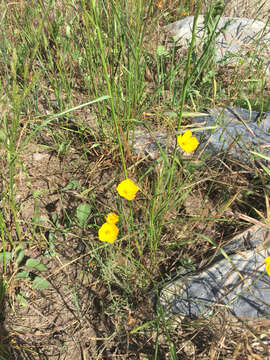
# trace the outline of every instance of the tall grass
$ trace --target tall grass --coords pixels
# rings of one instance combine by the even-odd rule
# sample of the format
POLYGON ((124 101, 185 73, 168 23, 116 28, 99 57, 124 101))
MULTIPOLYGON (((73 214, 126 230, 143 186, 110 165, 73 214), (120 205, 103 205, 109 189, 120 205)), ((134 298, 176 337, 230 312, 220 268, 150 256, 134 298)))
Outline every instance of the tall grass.
MULTIPOLYGON (((116 319, 115 335, 122 334, 128 311, 136 313, 137 297, 147 298, 150 289, 158 289, 159 281, 167 277, 166 271, 174 271, 180 266, 194 268, 193 261, 200 259, 200 250, 207 252, 206 240, 196 251, 195 241, 199 238, 193 234, 193 227, 200 221, 205 224, 226 222, 225 218, 205 216, 205 200, 194 216, 187 216, 182 210, 185 202, 195 190, 204 193, 206 198, 218 183, 219 168, 208 173, 208 163, 195 157, 186 158, 177 150, 176 137, 186 125, 189 113, 199 111, 208 105, 230 103, 233 96, 238 103, 246 98, 250 90, 236 69, 231 81, 224 89, 214 54, 215 32, 219 19, 225 8, 216 9, 212 1, 206 13, 207 36, 201 53, 195 49, 196 23, 202 7, 201 1, 197 0, 191 42, 186 56, 178 54, 178 44, 160 48, 162 25, 174 18, 170 7, 192 12, 195 2, 163 1, 163 9, 157 8, 157 1, 87 0, 61 2, 50 0, 44 1, 1 4, 2 12, 0 27, 2 34, 0 45, 1 56, 0 65, 1 86, 0 103, 2 110, 0 134, 1 146, 4 156, 3 186, 0 219, 2 254, 8 249, 12 251, 19 245, 42 248, 45 243, 47 256, 58 256, 56 249, 62 240, 69 236, 86 245, 86 253, 53 270, 48 279, 56 272, 87 257, 96 265, 97 282, 107 288, 111 300, 104 310, 105 299, 101 306, 102 310, 116 319), (23 158, 32 144, 36 144, 62 159, 70 173, 69 184, 57 189, 62 205, 63 220, 56 211, 45 225, 38 221, 38 231, 32 231, 36 225, 34 219, 28 222, 22 217, 21 189, 21 173, 29 171, 24 167, 23 158), (154 140, 156 127, 164 131, 171 127, 174 149, 172 154, 160 147, 160 154, 154 162, 142 161, 132 153, 130 141, 137 129, 148 129, 154 140), (98 243, 97 232, 107 212, 114 210, 120 215, 120 237, 113 245, 98 243), (123 178, 132 178, 141 189, 136 199, 128 204, 116 194, 115 187, 123 178), (80 118, 86 108, 94 114, 95 126, 84 125, 80 118), (83 222, 77 215, 79 202, 90 204, 91 209, 83 222), (70 209, 65 191, 72 193, 78 202, 70 209), (79 159, 69 165, 68 161, 71 149, 75 149, 79 159), (168 110, 176 116, 169 119, 170 127, 164 124, 165 114, 168 110), (99 172, 101 185, 93 182, 92 170, 99 172), (71 170, 79 164, 83 169, 74 175, 71 170), (99 167, 105 157, 107 163, 99 167), (95 155, 95 166, 90 162, 95 155), (30 240, 26 233, 34 234, 30 240), (236 96, 235 87, 241 96, 236 96), (85 172, 90 174, 86 181, 85 172), (102 183, 104 175, 108 180, 102 183)), ((160 308, 156 319, 149 322, 146 315, 144 322, 133 329, 134 335, 147 327, 156 334, 152 358, 159 359, 159 335, 163 333, 168 341, 170 358, 177 358, 171 335, 171 330, 160 308)), ((3 256, 3 282, 12 290, 13 268, 3 256)), ((221 205, 228 198, 235 199, 225 182, 221 205)), ((35 201, 43 191, 33 190, 29 197, 35 201)), ((255 90, 264 95, 264 77, 255 90)), ((80 317, 79 301, 75 288, 73 296, 80 317)), ((264 109, 268 102, 261 95, 259 106, 264 109)), ((81 268, 81 278, 87 277, 87 270, 81 268)))

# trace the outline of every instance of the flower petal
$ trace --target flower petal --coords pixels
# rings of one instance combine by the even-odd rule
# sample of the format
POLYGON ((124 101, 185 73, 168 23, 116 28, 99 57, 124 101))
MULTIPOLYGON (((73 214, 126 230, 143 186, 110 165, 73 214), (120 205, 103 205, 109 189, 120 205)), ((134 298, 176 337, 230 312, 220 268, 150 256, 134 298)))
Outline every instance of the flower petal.
POLYGON ((192 132, 190 130, 186 130, 184 134, 178 136, 177 139, 178 144, 184 151, 189 153, 190 152, 194 151, 198 146, 199 144, 199 142, 196 137, 192 136, 192 132))
POLYGON ((265 268, 268 275, 270 276, 270 256, 269 256, 266 258, 265 259, 266 268, 265 268))
POLYGON ((191 137, 189 140, 188 144, 186 145, 185 150, 187 152, 191 152, 193 151, 198 147, 199 143, 196 137, 191 137))
POLYGON ((192 133, 191 130, 187 129, 183 135, 182 136, 182 140, 184 141, 188 141, 188 139, 192 137, 192 133))
POLYGON ((128 200, 133 200, 139 190, 139 188, 133 181, 129 179, 125 179, 118 185, 116 189, 120 196, 121 196, 127 199, 128 200))
POLYGON ((106 222, 110 224, 116 224, 119 220, 119 219, 118 215, 112 212, 110 212, 106 217, 106 222))
POLYGON ((106 222, 100 227, 98 232, 99 240, 103 242, 106 242, 113 243, 116 239, 118 235, 119 230, 117 226, 115 224, 111 224, 106 222))
POLYGON ((266 264, 266 271, 269 276, 270 276, 270 262, 266 264))

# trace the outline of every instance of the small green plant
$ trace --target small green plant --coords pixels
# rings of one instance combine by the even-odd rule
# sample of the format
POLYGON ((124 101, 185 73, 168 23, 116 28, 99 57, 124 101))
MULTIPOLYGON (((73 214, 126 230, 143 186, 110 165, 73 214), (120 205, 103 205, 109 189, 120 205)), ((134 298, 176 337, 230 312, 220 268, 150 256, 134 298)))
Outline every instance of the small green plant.
POLYGON ((79 205, 78 206, 76 209, 76 214, 77 220, 80 226, 83 227, 84 227, 86 223, 91 212, 91 208, 90 204, 86 203, 83 203, 79 205))
POLYGON ((47 271, 47 269, 44 265, 34 258, 30 258, 26 256, 24 250, 21 245, 14 249, 13 253, 9 252, 0 252, 0 263, 6 263, 11 262, 15 265, 14 272, 10 278, 9 282, 13 279, 21 279, 22 281, 26 281, 31 284, 32 288, 36 290, 43 289, 50 287, 50 283, 45 279, 34 273, 35 271, 42 272, 47 271))
MULTIPOLYGON (((23 341, 31 342, 30 348, 40 348, 46 358, 51 350, 62 355, 71 348, 69 341, 73 339, 81 353, 73 356, 86 358, 87 348, 96 359, 113 356, 128 358, 139 348, 139 356, 146 359, 181 358, 185 339, 192 342, 196 331, 200 336, 203 325, 198 322, 182 322, 180 337, 160 305, 154 314, 150 293, 154 287, 157 294, 161 285, 174 275, 185 270, 195 271, 198 263, 203 264, 212 254, 208 246, 212 244, 210 234, 221 238, 228 227, 230 233, 238 231, 239 222, 233 207, 244 190, 257 196, 268 187, 270 171, 263 162, 265 182, 254 189, 252 184, 239 176, 224 159, 207 159, 203 150, 193 153, 200 141, 197 129, 190 128, 190 120, 214 103, 218 106, 234 103, 251 109, 254 105, 261 111, 268 110, 270 99, 265 77, 258 70, 252 79, 241 72, 241 63, 223 75, 216 54, 216 37, 227 28, 217 31, 220 17, 224 12, 223 1, 131 0, 69 1, 46 1, 1 3, 0 82, 0 166, 0 234, 1 238, 0 265, 3 271, 0 283, 0 305, 5 297, 18 317, 26 318, 36 304, 42 318, 48 313, 50 332, 46 324, 37 331, 38 320, 26 325, 25 333, 21 319, 13 332, 23 341), (163 25, 187 15, 194 15, 191 42, 186 50, 174 41, 168 44, 161 37, 163 25), (158 149, 156 158, 152 160, 143 152, 133 153, 133 141, 140 139, 136 132, 143 129, 158 149), (204 13, 204 36, 199 52, 195 44, 198 18, 204 13), (52 311, 52 300, 42 296, 47 291, 34 291, 38 299, 29 301, 29 289, 42 290, 50 287, 50 292, 59 303, 52 311), (50 264, 46 266, 33 255, 27 256, 29 249, 42 253, 50 264), (164 148, 158 141, 157 132, 168 134, 168 144, 164 148), (87 328, 91 346, 83 346, 81 335, 87 328), (46 154, 46 162, 41 160, 33 166, 36 151, 46 154), (19 307, 11 301, 14 288, 19 307), (229 214, 225 216, 225 210, 233 213, 234 227, 229 214), (23 210, 25 202, 29 203, 28 213, 23 210), (221 171, 229 168, 229 176, 221 171), (62 327, 63 314, 66 322, 62 327)), ((209 353, 196 344, 196 354, 214 358, 214 343, 207 342, 209 353)), ((223 342, 228 350, 233 344, 230 334, 223 342)), ((254 156, 268 162, 270 157, 253 152, 254 156)), ((240 357, 236 350, 226 357, 240 357)), ((270 263, 267 257, 266 268, 268 273, 270 263)), ((259 65, 254 61, 252 66, 259 70, 259 65)), ((242 358, 253 356, 245 353, 242 358)))

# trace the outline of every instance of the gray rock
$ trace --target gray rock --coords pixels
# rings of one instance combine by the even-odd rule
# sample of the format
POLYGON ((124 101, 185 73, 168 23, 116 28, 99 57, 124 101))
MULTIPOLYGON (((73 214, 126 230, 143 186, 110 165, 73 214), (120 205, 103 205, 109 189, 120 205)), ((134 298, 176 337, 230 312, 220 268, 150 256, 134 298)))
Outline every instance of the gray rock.
POLYGON ((228 311, 233 315, 239 318, 252 319, 266 317, 270 317, 270 278, 265 271, 264 260, 270 253, 266 247, 270 245, 269 240, 269 233, 268 228, 255 225, 235 238, 219 252, 209 267, 197 273, 189 273, 179 276, 178 279, 171 282, 164 287, 160 294, 160 301, 167 315, 174 314, 181 314, 191 318, 206 317, 222 309, 228 311), (266 239, 268 243, 266 246, 266 239))
POLYGON ((215 108, 208 110, 209 116, 205 117, 198 117, 193 121, 197 124, 203 127, 216 126, 216 130, 209 130, 204 132, 200 139, 200 149, 204 148, 212 154, 216 154, 222 151, 226 152, 231 157, 243 163, 249 164, 252 157, 250 153, 251 150, 270 156, 270 135, 268 132, 270 128, 270 113, 261 113, 254 111, 250 112, 250 111, 236 107, 229 107, 225 108, 215 108))
MULTIPOLYGON (((269 238, 270 234, 267 227, 256 225, 234 238, 221 249, 211 264, 206 269, 198 269, 198 272, 184 272, 165 286, 160 294, 160 301, 167 315, 179 313, 189 317, 206 317, 224 308, 236 317, 251 319, 270 316, 270 277, 265 273, 264 259, 270 255, 270 243, 269 238)), ((270 156, 270 151, 265 147, 270 145, 270 113, 261 113, 233 107, 217 108, 207 110, 209 115, 193 118, 193 125, 202 130, 200 142, 200 147, 214 156, 223 151, 243 163, 249 163, 251 159, 250 149, 262 152, 270 156), (208 127, 215 127, 215 130, 203 130, 208 127)), ((161 155, 160 150, 171 152, 174 144, 170 136, 164 132, 155 132, 151 133, 141 130, 133 135, 132 142, 133 150, 138 154, 146 155, 152 159, 156 159, 161 155)))
POLYGON ((136 130, 132 135, 129 143, 132 148, 134 153, 140 156, 147 156, 149 159, 154 160, 161 156, 161 151, 165 151, 169 153, 172 153, 174 145, 174 141, 170 135, 164 132, 160 131, 148 132, 145 128, 140 130, 136 130))
MULTIPOLYGON (((207 114, 193 118, 193 125, 202 128, 199 149, 203 149, 212 156, 222 152, 241 163, 250 164, 253 155, 249 152, 252 150, 270 156, 270 135, 268 132, 270 129, 270 113, 261 113, 254 111, 250 112, 248 110, 236 107, 228 107, 226 108, 217 108, 209 109, 207 114), (207 127, 215 127, 215 130, 203 130, 207 127)), ((156 131, 151 133, 145 129, 137 130, 132 135, 130 141, 130 145, 136 155, 147 156, 153 160, 161 156, 161 149, 167 153, 172 153, 175 143, 175 139, 166 132, 156 131)), ((198 137, 198 133, 193 133, 198 137)))
POLYGON ((226 16, 238 17, 242 17, 255 18, 259 20, 263 20, 263 21, 267 20, 270 14, 270 5, 269 1, 261 0, 263 1, 245 0, 228 0, 230 1, 226 1, 227 5, 225 10, 226 14, 226 16))
MULTIPOLYGON (((266 26, 264 22, 246 18, 221 17, 217 28, 216 45, 217 54, 216 55, 218 61, 225 60, 229 58, 228 62, 234 62, 233 58, 238 58, 245 55, 248 51, 250 51, 265 60, 266 71, 269 66, 270 44, 270 27, 266 26)), ((179 44, 185 47, 190 43, 192 36, 192 31, 194 16, 190 16, 178 21, 170 24, 165 27, 165 31, 169 32, 179 44)), ((200 15, 197 22, 196 39, 196 45, 203 45, 203 39, 206 35, 206 31, 204 28, 204 16, 200 15)))

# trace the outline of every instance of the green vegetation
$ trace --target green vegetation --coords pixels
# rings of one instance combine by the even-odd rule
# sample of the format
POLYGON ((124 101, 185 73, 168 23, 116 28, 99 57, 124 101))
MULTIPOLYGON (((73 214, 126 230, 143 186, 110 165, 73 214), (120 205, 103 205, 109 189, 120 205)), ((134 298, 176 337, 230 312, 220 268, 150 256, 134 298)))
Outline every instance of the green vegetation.
POLYGON ((192 116, 208 107, 234 105, 265 111, 269 110, 269 89, 263 69, 248 62, 230 66, 217 64, 213 47, 216 21, 225 10, 220 2, 202 6, 201 1, 108 0, 22 1, 0 3, 0 23, 0 154, 1 170, 0 220, 1 238, 0 261, 1 270, 0 297, 2 311, 0 335, 0 356, 5 360, 17 354, 26 359, 86 359, 87 351, 95 359, 136 359, 167 359, 189 358, 186 344, 193 339, 194 357, 208 359, 224 335, 224 351, 215 353, 213 359, 237 358, 245 350, 236 347, 242 335, 247 342, 251 333, 216 331, 212 321, 188 321, 181 323, 174 319, 167 319, 158 303, 156 312, 151 299, 158 291, 160 284, 181 269, 195 269, 199 263, 206 264, 214 252, 208 237, 217 242, 247 226, 235 215, 240 212, 261 221, 268 204, 268 174, 255 169, 235 171, 234 164, 195 153, 187 157, 178 147, 176 137, 190 122, 192 116), (194 28, 199 13, 208 13, 206 38, 202 53, 194 48, 195 30, 188 51, 181 53, 178 45, 163 34, 162 26, 188 14, 195 15, 194 28), (133 154, 131 145, 136 131, 146 129, 151 133, 158 130, 170 133, 172 151, 163 148, 155 160, 133 154), (119 215, 117 240, 111 244, 99 241, 98 231, 110 211, 119 215), (115 187, 126 178, 131 178, 141 190, 131 202, 118 195, 115 187), (248 182, 243 174, 251 171, 257 175, 255 182, 248 182), (231 337, 235 337, 235 346, 231 345, 231 337))

